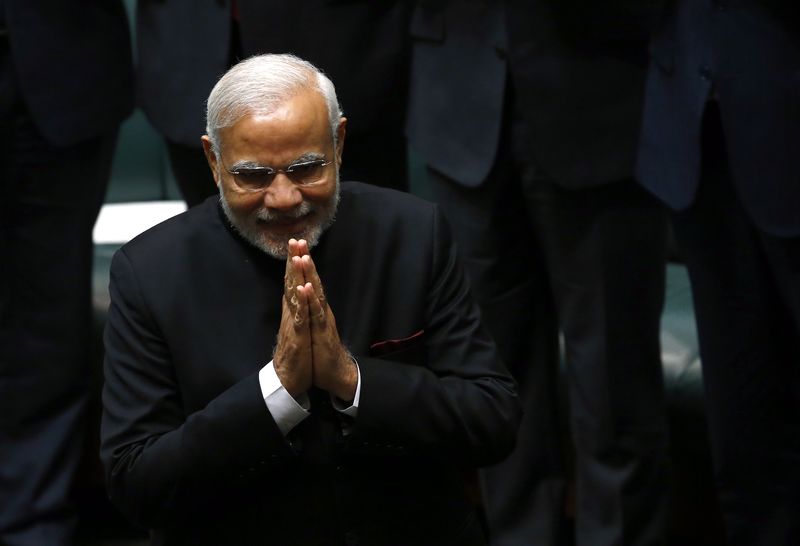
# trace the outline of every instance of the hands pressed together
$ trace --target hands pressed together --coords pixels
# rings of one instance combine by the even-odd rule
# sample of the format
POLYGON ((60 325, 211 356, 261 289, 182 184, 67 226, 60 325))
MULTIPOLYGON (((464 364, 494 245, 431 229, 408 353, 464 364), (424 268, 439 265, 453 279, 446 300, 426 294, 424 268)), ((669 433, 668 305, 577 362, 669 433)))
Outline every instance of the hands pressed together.
POLYGON ((273 360, 274 368, 282 385, 291 396, 297 396, 306 391, 313 385, 330 393, 344 401, 352 401, 355 395, 358 378, 356 365, 341 342, 337 330, 334 316, 326 300, 323 288, 305 240, 289 239, 284 283, 284 295, 282 305, 282 316, 273 360))

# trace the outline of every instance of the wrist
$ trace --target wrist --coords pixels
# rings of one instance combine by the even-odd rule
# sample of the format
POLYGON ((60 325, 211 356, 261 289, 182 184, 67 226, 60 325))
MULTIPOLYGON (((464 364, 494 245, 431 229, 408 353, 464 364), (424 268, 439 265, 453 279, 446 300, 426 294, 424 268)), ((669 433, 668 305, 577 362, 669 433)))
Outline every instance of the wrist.
POLYGON ((340 372, 336 387, 333 391, 332 394, 341 400, 347 402, 351 402, 354 400, 358 383, 358 371, 355 361, 348 351, 343 350, 342 354, 339 359, 339 367, 340 372))

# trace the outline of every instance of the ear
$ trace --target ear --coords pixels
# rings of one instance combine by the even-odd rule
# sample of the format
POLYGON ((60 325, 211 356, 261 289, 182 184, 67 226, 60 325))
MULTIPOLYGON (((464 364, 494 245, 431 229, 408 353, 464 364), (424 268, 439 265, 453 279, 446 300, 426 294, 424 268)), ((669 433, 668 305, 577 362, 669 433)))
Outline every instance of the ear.
POLYGON ((216 184, 219 186, 220 182, 219 178, 218 159, 214 153, 210 139, 207 135, 202 135, 201 140, 204 153, 216 184))
POLYGON ((341 116, 337 130, 337 144, 336 155, 337 167, 341 167, 342 161, 342 155, 344 147, 344 144, 346 133, 347 118, 341 116))

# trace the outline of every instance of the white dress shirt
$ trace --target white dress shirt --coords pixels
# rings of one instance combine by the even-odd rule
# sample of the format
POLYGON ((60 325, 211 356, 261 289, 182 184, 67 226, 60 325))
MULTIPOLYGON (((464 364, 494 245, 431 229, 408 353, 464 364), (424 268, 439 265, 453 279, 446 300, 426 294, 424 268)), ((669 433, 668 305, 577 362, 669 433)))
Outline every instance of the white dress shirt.
MULTIPOLYGON (((264 400, 269 411, 284 436, 296 426, 309 416, 312 410, 310 400, 306 393, 302 393, 296 399, 289 394, 280 382, 274 367, 275 362, 271 361, 259 371, 259 382, 264 400)), ((335 397, 331 396, 332 406, 338 411, 353 418, 357 416, 361 385, 360 370, 356 362, 358 378, 356 391, 353 402, 349 405, 335 397)))

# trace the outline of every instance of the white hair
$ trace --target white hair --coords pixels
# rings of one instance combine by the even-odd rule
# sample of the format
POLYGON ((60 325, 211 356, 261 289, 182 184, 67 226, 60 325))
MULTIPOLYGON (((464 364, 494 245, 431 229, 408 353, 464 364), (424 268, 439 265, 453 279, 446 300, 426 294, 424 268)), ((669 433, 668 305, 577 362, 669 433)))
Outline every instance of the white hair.
POLYGON ((264 54, 251 57, 233 66, 221 77, 212 90, 207 100, 206 121, 206 131, 215 154, 219 154, 218 130, 231 126, 246 115, 257 114, 267 115, 274 112, 283 102, 305 90, 313 89, 319 92, 326 102, 333 143, 337 147, 337 131, 342 112, 338 101, 333 83, 324 73, 312 64, 291 54, 264 54))

